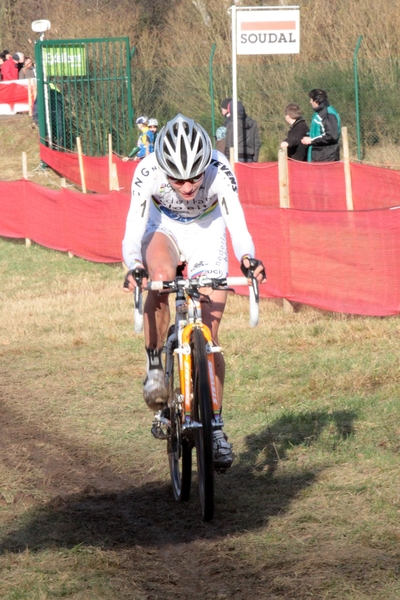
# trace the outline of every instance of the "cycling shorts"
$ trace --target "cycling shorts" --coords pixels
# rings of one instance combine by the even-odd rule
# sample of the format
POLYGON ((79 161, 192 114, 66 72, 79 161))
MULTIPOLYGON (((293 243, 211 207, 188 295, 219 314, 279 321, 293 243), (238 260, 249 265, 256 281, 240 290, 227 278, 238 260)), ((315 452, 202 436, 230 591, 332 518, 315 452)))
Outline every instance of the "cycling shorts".
POLYGON ((158 210, 152 202, 150 209, 149 217, 143 239, 156 232, 165 234, 171 241, 176 249, 179 259, 187 262, 187 270, 189 278, 204 274, 215 278, 226 277, 228 273, 228 256, 226 240, 226 225, 218 205, 210 214, 188 222, 174 220, 158 210))

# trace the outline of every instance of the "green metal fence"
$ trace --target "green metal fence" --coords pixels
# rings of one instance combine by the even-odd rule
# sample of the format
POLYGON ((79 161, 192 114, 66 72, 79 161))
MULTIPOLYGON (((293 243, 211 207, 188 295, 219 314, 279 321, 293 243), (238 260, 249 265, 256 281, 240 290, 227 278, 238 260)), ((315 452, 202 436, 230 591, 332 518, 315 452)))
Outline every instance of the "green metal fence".
POLYGON ((126 155, 134 145, 133 134, 133 117, 130 66, 131 54, 128 37, 121 38, 104 38, 64 40, 45 40, 37 42, 35 52, 37 75, 37 104, 40 135, 42 142, 58 149, 76 150, 76 138, 80 136, 83 153, 92 156, 103 156, 107 154, 109 146, 109 134, 111 134, 113 151, 121 155, 126 155))

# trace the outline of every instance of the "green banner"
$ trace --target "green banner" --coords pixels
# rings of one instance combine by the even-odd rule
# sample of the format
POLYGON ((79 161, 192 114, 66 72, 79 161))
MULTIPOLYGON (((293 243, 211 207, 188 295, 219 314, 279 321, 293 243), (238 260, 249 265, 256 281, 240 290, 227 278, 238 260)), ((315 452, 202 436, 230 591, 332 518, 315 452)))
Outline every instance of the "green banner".
POLYGON ((71 46, 48 47, 43 47, 43 65, 44 71, 47 76, 82 76, 86 75, 86 51, 84 46, 71 46))

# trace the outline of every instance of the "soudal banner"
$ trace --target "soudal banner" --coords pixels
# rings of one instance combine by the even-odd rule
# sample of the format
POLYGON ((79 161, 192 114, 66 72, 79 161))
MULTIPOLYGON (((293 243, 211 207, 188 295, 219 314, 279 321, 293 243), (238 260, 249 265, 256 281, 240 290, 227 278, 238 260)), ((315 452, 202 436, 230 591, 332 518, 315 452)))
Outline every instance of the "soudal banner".
POLYGON ((237 54, 241 55, 270 54, 292 54, 300 52, 300 21, 298 8, 270 10, 272 9, 252 10, 248 11, 237 8, 237 54))

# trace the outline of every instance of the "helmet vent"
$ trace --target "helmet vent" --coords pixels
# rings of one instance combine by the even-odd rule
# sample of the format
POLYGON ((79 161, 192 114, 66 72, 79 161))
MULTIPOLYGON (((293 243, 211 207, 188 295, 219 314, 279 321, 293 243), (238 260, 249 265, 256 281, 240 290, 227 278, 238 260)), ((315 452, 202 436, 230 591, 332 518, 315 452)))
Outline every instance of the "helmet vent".
POLYGON ((180 114, 178 114, 175 118, 168 122, 162 129, 156 139, 155 146, 155 153, 158 165, 167 175, 179 179, 190 179, 204 172, 207 167, 210 163, 212 155, 212 148, 211 141, 206 131, 196 122, 180 114))

